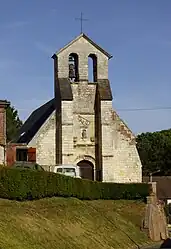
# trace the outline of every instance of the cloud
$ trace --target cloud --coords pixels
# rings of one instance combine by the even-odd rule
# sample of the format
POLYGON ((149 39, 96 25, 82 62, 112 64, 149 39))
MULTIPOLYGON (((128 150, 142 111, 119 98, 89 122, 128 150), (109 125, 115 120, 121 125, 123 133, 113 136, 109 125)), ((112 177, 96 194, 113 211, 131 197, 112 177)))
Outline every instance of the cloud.
POLYGON ((41 43, 43 42, 36 41, 34 44, 36 48, 47 55, 48 53, 48 55, 52 55, 53 51, 53 48, 49 47, 48 45, 41 43))

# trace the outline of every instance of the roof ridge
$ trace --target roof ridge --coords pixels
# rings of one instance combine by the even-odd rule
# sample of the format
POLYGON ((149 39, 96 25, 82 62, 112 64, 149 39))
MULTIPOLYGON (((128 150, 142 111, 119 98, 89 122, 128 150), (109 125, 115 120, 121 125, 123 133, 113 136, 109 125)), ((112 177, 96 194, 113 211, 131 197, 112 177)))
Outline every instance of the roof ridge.
MULTIPOLYGON (((55 55, 57 55, 66 49, 82 37, 84 38, 95 47, 108 57, 109 59, 112 58, 112 55, 111 55, 107 52, 101 47, 98 45, 90 38, 84 33, 82 33, 76 37, 68 43, 62 48, 55 52, 55 55)), ((54 53, 52 56, 53 59, 54 55, 54 53)))

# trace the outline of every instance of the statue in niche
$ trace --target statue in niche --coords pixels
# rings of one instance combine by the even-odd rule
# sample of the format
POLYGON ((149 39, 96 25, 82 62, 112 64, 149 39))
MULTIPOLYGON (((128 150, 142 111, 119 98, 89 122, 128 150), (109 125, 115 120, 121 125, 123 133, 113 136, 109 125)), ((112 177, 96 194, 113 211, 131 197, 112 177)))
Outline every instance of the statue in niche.
POLYGON ((82 139, 86 139, 87 138, 87 134, 86 129, 83 129, 82 132, 82 139))

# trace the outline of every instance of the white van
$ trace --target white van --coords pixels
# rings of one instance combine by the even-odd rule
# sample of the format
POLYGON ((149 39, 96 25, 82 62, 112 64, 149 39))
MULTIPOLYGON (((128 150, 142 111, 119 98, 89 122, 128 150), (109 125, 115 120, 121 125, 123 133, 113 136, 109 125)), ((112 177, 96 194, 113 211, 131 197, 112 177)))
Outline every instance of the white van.
POLYGON ((63 165, 59 165, 54 167, 53 172, 56 173, 62 174, 68 176, 74 177, 77 178, 81 178, 80 171, 80 167, 76 165, 65 164, 63 165))

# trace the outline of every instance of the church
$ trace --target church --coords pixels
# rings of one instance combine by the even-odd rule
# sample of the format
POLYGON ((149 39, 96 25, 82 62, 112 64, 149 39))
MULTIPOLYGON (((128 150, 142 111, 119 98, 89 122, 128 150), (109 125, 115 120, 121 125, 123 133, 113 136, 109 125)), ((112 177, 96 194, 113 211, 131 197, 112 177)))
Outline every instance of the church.
POLYGON ((138 182, 142 182, 142 165, 136 147, 136 142, 135 137, 131 131, 112 107, 112 93, 109 79, 108 78, 108 63, 112 56, 93 41, 86 34, 82 33, 81 34, 53 55, 52 57, 54 65, 54 98, 37 109, 33 112, 23 125, 17 137, 11 146, 7 151, 7 162, 27 160, 28 161, 35 161, 48 170, 48 166, 52 166, 62 164, 70 164, 79 165, 82 177, 88 179, 106 182, 117 182, 121 183, 138 182), (93 70, 93 80, 89 83, 88 76, 88 59, 92 60, 93 70))

